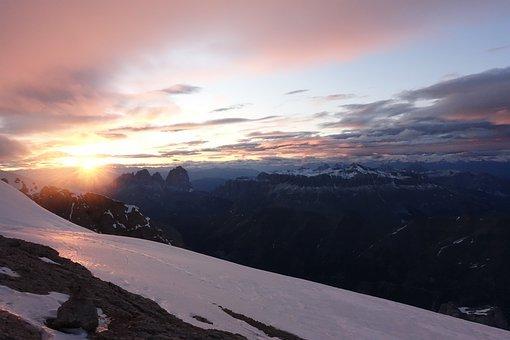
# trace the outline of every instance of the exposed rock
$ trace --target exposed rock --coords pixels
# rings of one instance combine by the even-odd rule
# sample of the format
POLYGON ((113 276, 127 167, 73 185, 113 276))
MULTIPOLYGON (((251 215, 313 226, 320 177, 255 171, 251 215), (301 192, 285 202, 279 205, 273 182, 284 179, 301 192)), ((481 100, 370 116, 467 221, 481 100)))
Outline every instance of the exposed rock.
POLYGON ((281 330, 270 325, 265 324, 239 313, 237 313, 229 309, 219 306, 223 311, 229 315, 239 320, 243 321, 252 326, 264 332, 268 336, 272 338, 278 338, 282 340, 303 340, 302 338, 291 333, 286 331, 281 330))
POLYGON ((17 339, 30 340, 41 340, 42 336, 40 330, 35 327, 19 317, 8 312, 0 309, 0 339, 5 340, 13 340, 17 339))
POLYGON ((97 310, 92 301, 78 292, 74 292, 69 300, 62 304, 57 313, 57 318, 53 319, 48 319, 46 323, 47 326, 54 329, 64 331, 67 329, 75 329, 80 328, 88 332, 94 332, 98 326, 98 317, 97 310))
POLYGON ((213 323, 206 318, 199 315, 192 315, 192 317, 196 320, 201 322, 204 323, 212 325, 213 323))

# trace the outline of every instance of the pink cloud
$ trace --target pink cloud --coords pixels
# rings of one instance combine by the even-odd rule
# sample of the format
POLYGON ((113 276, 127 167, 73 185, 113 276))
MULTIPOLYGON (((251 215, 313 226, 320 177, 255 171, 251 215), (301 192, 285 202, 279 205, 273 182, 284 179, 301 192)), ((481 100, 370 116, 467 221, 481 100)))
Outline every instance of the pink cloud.
POLYGON ((137 57, 155 50, 185 45, 194 41, 211 41, 210 48, 261 67, 269 67, 322 60, 345 60, 365 52, 386 47, 414 35, 429 31, 437 25, 445 24, 454 10, 457 18, 474 10, 463 1, 444 2, 440 1, 269 1, 245 2, 220 1, 205 3, 201 1, 93 1, 40 1, 36 2, 16 1, 5 1, 0 4, 0 38, 3 52, 0 56, 0 67, 3 71, 2 82, 22 81, 61 68, 70 70, 115 68, 118 61, 137 57))

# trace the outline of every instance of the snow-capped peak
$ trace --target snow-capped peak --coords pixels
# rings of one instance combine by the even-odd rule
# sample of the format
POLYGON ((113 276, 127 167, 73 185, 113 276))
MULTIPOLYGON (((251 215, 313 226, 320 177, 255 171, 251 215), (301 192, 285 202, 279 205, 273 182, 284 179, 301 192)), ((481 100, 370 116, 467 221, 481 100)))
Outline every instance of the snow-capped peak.
POLYGON ((340 163, 333 166, 324 163, 316 167, 301 167, 297 169, 274 172, 275 174, 279 174, 310 177, 322 175, 328 175, 333 177, 337 177, 345 179, 350 179, 359 176, 372 176, 390 178, 400 178, 404 176, 398 173, 373 169, 354 162, 348 166, 342 166, 340 163))

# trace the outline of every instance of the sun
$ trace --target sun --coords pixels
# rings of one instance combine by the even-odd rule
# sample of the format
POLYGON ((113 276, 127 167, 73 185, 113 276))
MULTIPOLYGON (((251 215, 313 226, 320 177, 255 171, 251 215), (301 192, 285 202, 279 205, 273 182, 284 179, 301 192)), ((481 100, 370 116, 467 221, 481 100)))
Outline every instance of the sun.
POLYGON ((86 171, 91 171, 96 169, 97 167, 97 166, 96 162, 92 159, 85 159, 80 165, 81 168, 86 171))
POLYGON ((96 172, 100 165, 98 160, 93 158, 86 158, 80 160, 78 165, 81 170, 86 173, 91 173, 96 172))

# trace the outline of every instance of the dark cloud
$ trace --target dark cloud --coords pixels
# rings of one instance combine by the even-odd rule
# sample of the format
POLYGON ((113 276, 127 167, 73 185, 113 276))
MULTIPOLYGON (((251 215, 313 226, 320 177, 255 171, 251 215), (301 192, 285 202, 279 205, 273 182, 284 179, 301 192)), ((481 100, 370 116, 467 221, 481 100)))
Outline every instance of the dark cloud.
POLYGON ((284 94, 286 95, 290 95, 302 93, 307 92, 310 90, 308 89, 300 89, 296 90, 290 91, 286 93, 284 94))
POLYGON ((190 141, 183 143, 181 144, 183 144, 191 146, 204 144, 208 142, 204 140, 192 140, 194 141, 190 141))
POLYGON ((330 112, 326 111, 320 111, 322 112, 318 112, 314 114, 313 115, 314 118, 322 118, 326 117, 330 115, 330 112))
POLYGON ((93 70, 71 71, 56 69, 50 73, 34 78, 29 82, 14 82, 4 87, 0 93, 0 117, 2 121, 1 132, 10 133, 22 133, 55 130, 76 127, 77 125, 98 123, 118 118, 118 116, 111 114, 102 114, 105 108, 124 96, 113 94, 104 89, 102 83, 109 73, 101 69, 93 70))
POLYGON ((510 49, 510 44, 506 45, 505 45, 492 48, 487 49, 487 52, 498 52, 504 50, 510 49))
POLYGON ((225 118, 212 120, 196 123, 191 122, 187 123, 181 123, 168 125, 158 126, 142 126, 138 127, 134 126, 129 126, 110 129, 109 132, 126 131, 138 132, 143 131, 151 131, 158 130, 164 132, 172 132, 195 129, 203 127, 223 125, 252 122, 263 121, 279 117, 277 116, 267 116, 260 118, 255 119, 241 118, 225 118))
POLYGON ((431 86, 403 92, 391 98, 374 102, 343 105, 339 113, 313 115, 314 118, 329 118, 318 125, 324 129, 319 133, 303 131, 283 131, 253 132, 237 143, 201 150, 208 153, 227 153, 241 157, 256 155, 260 158, 269 157, 301 157, 305 156, 322 157, 348 156, 381 158, 390 157, 437 157, 441 155, 470 156, 490 153, 507 157, 510 153, 510 68, 493 70, 440 82, 431 86))
POLYGON ((189 156, 201 154, 197 151, 193 150, 172 150, 170 151, 166 151, 160 152, 159 156, 164 157, 184 156, 189 156))
POLYGON ((510 68, 491 70, 477 74, 456 78, 419 89, 406 91, 391 99, 361 104, 342 105, 342 111, 336 114, 339 120, 321 123, 322 128, 339 128, 376 129, 381 130, 391 126, 405 127, 409 129, 433 125, 438 133, 446 126, 459 130, 470 128, 488 129, 492 125, 499 125, 510 124, 510 72, 510 68))
POLYGON ((122 139, 127 138, 127 135, 122 133, 118 133, 100 132, 96 133, 96 134, 104 138, 111 139, 122 139))
POLYGON ((160 91, 173 95, 184 94, 191 94, 196 93, 202 90, 202 88, 201 87, 185 84, 176 84, 174 85, 169 87, 161 90, 160 91))
MULTIPOLYGON (((121 116, 107 114, 99 115, 81 115, 59 114, 43 114, 37 115, 34 113, 25 113, 19 112, 13 115, 11 110, 9 114, 3 117, 2 124, 0 127, 0 132, 11 133, 47 132, 56 130, 73 128, 77 126, 83 127, 84 125, 91 124, 102 123, 115 120, 121 117, 121 116)), ((0 107, 0 118, 4 111, 0 107)))
POLYGON ((416 90, 406 91, 401 94, 400 97, 405 100, 414 101, 422 99, 437 99, 446 98, 453 95, 465 95, 480 91, 485 93, 495 89, 499 92, 503 90, 507 90, 510 82, 510 66, 509 68, 495 69, 490 70, 480 73, 461 77, 441 82, 437 84, 416 90))
POLYGON ((99 154, 95 156, 97 157, 110 158, 110 157, 121 158, 138 159, 141 158, 156 158, 160 155, 156 154, 144 153, 141 153, 137 154, 114 154, 116 155, 110 154, 99 154))
POLYGON ((276 140, 281 139, 285 139, 301 137, 307 137, 316 134, 316 132, 308 131, 285 132, 279 131, 271 131, 269 132, 253 132, 248 134, 247 137, 253 139, 276 140))
POLYGON ((323 96, 317 96, 313 97, 313 99, 327 101, 333 101, 351 99, 357 97, 355 94, 351 94, 339 93, 338 94, 334 94, 323 96))
POLYGON ((4 162, 8 162, 25 157, 28 153, 28 148, 18 141, 3 135, 0 135, 0 164, 4 164, 4 162))
POLYGON ((241 109, 252 104, 248 103, 241 103, 243 104, 238 104, 225 107, 218 108, 211 111, 209 112, 213 113, 216 112, 220 112, 236 110, 241 109))

